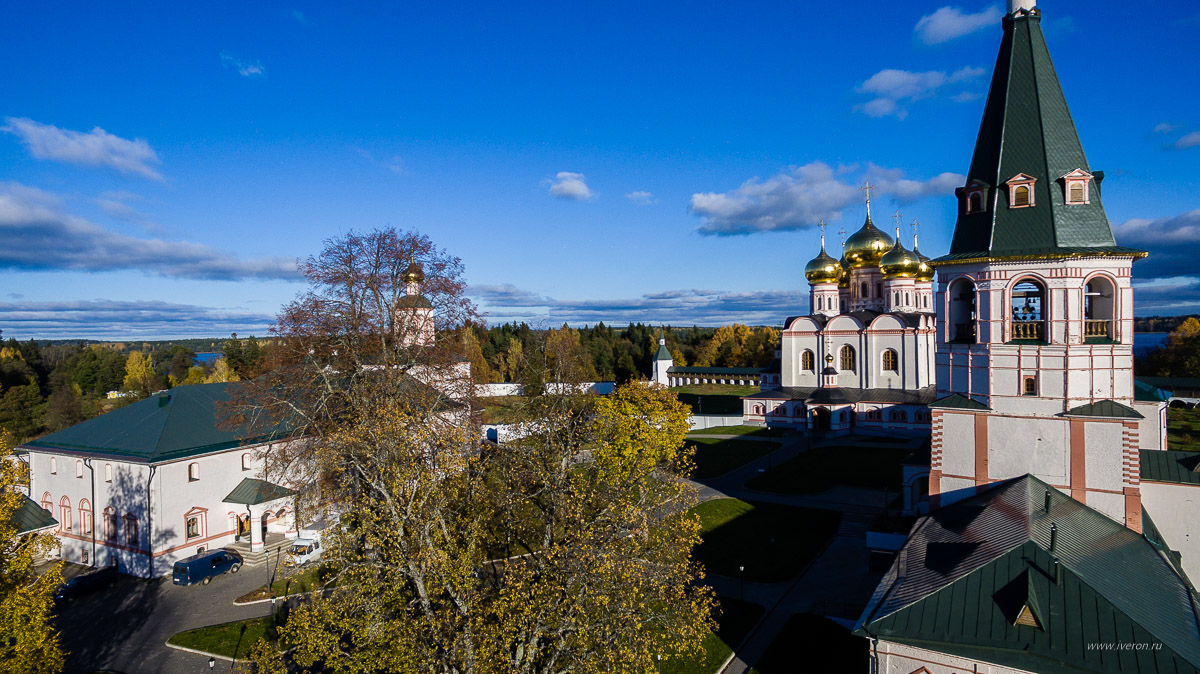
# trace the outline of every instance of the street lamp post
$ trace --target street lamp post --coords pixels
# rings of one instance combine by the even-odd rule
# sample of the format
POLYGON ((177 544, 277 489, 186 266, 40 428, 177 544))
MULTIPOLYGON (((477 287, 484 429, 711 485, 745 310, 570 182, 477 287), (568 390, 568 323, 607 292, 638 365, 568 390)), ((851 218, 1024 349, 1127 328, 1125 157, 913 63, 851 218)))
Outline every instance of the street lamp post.
POLYGON ((741 601, 744 603, 744 565, 739 565, 740 597, 741 601))

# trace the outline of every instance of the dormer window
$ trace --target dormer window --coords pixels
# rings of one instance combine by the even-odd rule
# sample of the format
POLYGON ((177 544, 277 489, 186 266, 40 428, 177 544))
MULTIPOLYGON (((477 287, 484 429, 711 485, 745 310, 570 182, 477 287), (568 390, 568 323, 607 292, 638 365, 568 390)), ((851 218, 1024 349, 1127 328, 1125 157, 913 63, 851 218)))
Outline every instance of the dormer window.
POLYGON ((964 214, 968 214, 980 213, 986 210, 985 206, 987 186, 977 180, 973 180, 966 186, 955 191, 963 200, 964 214))
POLYGON ((1016 208, 1031 207, 1035 205, 1035 197, 1034 186, 1037 179, 1032 176, 1022 173, 1008 180, 1007 183, 1009 190, 1009 208, 1016 208))
POLYGON ((1064 191, 1064 201, 1068 204, 1085 204, 1090 203, 1090 184, 1094 175, 1082 169, 1076 169, 1060 178, 1064 191))

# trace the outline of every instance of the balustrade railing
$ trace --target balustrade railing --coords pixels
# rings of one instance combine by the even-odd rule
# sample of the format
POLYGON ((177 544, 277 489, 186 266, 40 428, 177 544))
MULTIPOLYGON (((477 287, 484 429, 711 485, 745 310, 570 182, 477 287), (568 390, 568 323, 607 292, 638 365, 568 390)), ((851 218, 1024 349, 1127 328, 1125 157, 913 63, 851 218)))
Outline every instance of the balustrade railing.
POLYGON ((955 324, 954 341, 962 342, 977 343, 976 332, 976 326, 974 322, 969 323, 963 323, 955 324))
POLYGON ((1085 338, 1106 338, 1110 337, 1110 329, 1111 321, 1103 319, 1085 319, 1085 338))
POLYGON ((1012 339, 1017 340, 1043 340, 1044 328, 1044 324, 1040 321, 1013 321, 1012 326, 1012 339))

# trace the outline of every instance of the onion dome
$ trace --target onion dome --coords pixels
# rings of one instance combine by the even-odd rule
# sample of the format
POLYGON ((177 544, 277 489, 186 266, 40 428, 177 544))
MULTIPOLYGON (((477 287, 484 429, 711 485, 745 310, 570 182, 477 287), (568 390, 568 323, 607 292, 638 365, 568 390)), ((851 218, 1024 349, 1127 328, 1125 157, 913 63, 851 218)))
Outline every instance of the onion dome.
POLYGON ((898 237, 893 246, 879 261, 884 279, 909 278, 915 278, 921 265, 921 260, 912 252, 903 247, 898 237))
POLYGON ((849 263, 851 268, 860 268, 879 265, 881 259, 892 247, 894 243, 893 239, 874 225, 872 221, 868 210, 866 221, 862 227, 848 238, 845 243, 844 254, 849 263))
POLYGON ((403 273, 403 279, 405 283, 419 283, 423 282, 425 277, 421 266, 414 262, 413 261, 403 273))
POLYGON ((806 265, 804 273, 809 283, 814 285, 824 283, 837 283, 841 281, 843 270, 839 261, 825 253, 824 239, 822 235, 820 254, 806 265))
POLYGON ((918 270, 914 278, 920 282, 930 282, 934 279, 936 272, 934 268, 930 263, 930 258, 921 254, 915 245, 913 252, 917 257, 919 261, 918 270))

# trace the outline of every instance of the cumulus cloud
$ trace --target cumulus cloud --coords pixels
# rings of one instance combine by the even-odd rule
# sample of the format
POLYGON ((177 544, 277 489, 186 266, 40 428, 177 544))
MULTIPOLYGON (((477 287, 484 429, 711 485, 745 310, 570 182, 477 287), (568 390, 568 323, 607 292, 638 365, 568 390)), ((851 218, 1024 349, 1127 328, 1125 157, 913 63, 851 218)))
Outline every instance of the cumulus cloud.
POLYGON ((1135 278, 1152 279, 1182 276, 1193 276, 1200 272, 1196 265, 1196 261, 1200 255, 1200 208, 1174 216, 1155 219, 1132 219, 1114 227, 1114 235, 1119 245, 1148 250, 1151 256, 1135 265, 1135 278))
POLYGON ((23 339, 37 338, 44 339, 86 338, 97 339, 162 339, 227 335, 233 332, 248 334, 264 334, 274 321, 271 315, 241 309, 219 308, 154 301, 120 301, 98 299, 94 300, 43 302, 32 301, 14 302, 0 302, 0 313, 4 318, 5 335, 23 339))
POLYGON ((1177 277, 1168 279, 1140 282, 1135 278, 1134 284, 1135 296, 1134 306, 1136 315, 1177 315, 1191 313, 1200 313, 1200 279, 1193 277, 1177 277))
POLYGON ((223 52, 220 55, 221 64, 227 69, 233 69, 241 75, 245 77, 251 77, 265 75, 266 71, 261 62, 257 60, 253 61, 244 61, 235 57, 227 52, 223 52))
POLYGON ((164 179, 152 165, 160 163, 158 156, 145 139, 129 140, 109 133, 97 126, 89 132, 67 130, 25 118, 8 117, 4 126, 0 130, 18 136, 26 146, 33 157, 87 166, 107 167, 126 174, 133 174, 156 180, 164 179))
POLYGON ((307 18, 302 11, 298 10, 292 10, 288 15, 297 23, 304 26, 308 26, 309 22, 307 18))
POLYGON ((549 191, 551 195, 561 199, 580 201, 593 199, 594 194, 587 185, 583 173, 564 172, 557 173, 555 179, 549 182, 549 191))
POLYGON ((1177 140, 1174 144, 1175 149, 1181 149, 1179 150, 1200 146, 1200 131, 1196 131, 1187 134, 1177 140))
MULTIPOLYGON (((691 197, 690 211, 703 220, 698 230, 703 235, 742 235, 767 231, 787 231, 813 227, 821 220, 837 220, 849 206, 860 204, 862 193, 847 171, 836 170, 822 162, 814 162, 803 166, 790 168, 768 179, 752 178, 733 190, 721 193, 697 193, 691 197)), ((925 181, 906 178, 902 171, 868 164, 863 175, 879 186, 878 196, 890 195, 901 203, 909 203, 928 196, 945 196, 966 181, 962 174, 944 173, 925 181)))
POLYGON ((1158 134, 1164 134, 1169 133, 1177 129, 1178 125, 1163 122, 1158 124, 1153 127, 1152 132, 1158 134))
POLYGON ((370 163, 374 165, 392 172, 398 175, 408 175, 409 173, 403 160, 399 155, 393 155, 389 158, 379 159, 370 151, 360 148, 357 152, 370 163))
POLYGON ((973 14, 967 14, 957 7, 946 6, 939 9, 933 13, 922 17, 914 28, 917 38, 927 45, 940 44, 972 33, 988 27, 999 27, 1003 13, 998 6, 991 6, 973 14))
MULTIPOLYGON (((884 69, 873 75, 856 88, 856 92, 873 96, 872 100, 854 107, 854 109, 872 117, 895 116, 902 119, 908 115, 904 103, 935 97, 946 86, 971 82, 986 73, 983 68, 967 66, 948 74, 942 71, 917 72, 895 69, 884 69)), ((974 100, 969 92, 962 92, 953 97, 956 101, 974 100)))
POLYGON ((651 192, 644 191, 633 191, 625 195, 628 200, 637 205, 651 205, 659 202, 658 201, 651 192))
POLYGON ((216 250, 202 244, 136 238, 108 231, 100 226, 67 212, 61 199, 53 194, 15 183, 0 183, 0 268, 27 270, 66 270, 96 272, 126 270, 136 270, 167 277, 212 280, 273 279, 303 280, 295 260, 282 258, 241 260, 231 253, 216 250))
POLYGON ((573 300, 555 299, 509 285, 469 287, 468 294, 478 301, 491 322, 496 323, 518 320, 549 325, 558 325, 564 322, 575 325, 603 322, 614 324, 633 322, 670 323, 680 325, 720 325, 735 322, 756 325, 778 325, 790 307, 799 312, 808 308, 807 290, 772 290, 736 293, 704 289, 679 289, 646 294, 632 298, 573 300))

